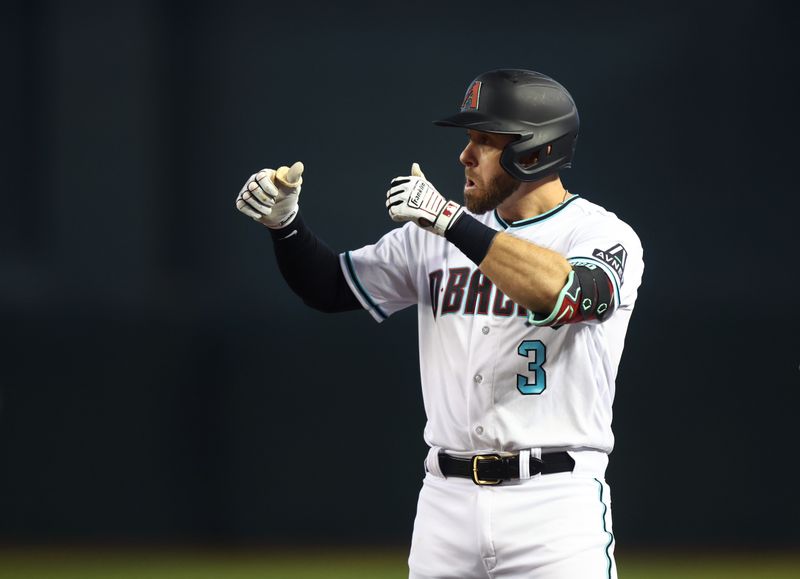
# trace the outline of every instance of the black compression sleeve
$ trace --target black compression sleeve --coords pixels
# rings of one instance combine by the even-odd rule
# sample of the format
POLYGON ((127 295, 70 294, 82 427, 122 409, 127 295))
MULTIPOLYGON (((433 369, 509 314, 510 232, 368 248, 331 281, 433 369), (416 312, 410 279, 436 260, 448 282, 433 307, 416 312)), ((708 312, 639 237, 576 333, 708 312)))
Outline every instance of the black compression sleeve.
POLYGON ((446 232, 445 237, 465 254, 470 259, 477 265, 480 265, 488 252, 494 238, 498 232, 485 225, 470 215, 463 213, 446 232))
POLYGON ((338 256, 306 226, 299 213, 288 227, 281 229, 269 229, 273 239, 274 249, 280 271, 290 287, 308 306, 327 313, 356 310, 362 307, 348 285, 340 266, 338 256))

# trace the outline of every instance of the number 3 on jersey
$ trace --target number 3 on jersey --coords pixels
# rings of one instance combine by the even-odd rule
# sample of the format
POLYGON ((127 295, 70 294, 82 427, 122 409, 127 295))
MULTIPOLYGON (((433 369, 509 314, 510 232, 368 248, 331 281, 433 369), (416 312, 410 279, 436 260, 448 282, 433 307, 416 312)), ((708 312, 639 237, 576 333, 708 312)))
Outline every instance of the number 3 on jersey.
POLYGON ((518 354, 526 358, 534 358, 528 364, 528 371, 532 373, 532 377, 521 374, 517 374, 517 389, 524 395, 539 395, 546 389, 546 372, 542 366, 546 359, 546 346, 539 340, 526 340, 521 342, 518 348, 518 354), (532 378, 532 382, 529 382, 529 378, 532 378))

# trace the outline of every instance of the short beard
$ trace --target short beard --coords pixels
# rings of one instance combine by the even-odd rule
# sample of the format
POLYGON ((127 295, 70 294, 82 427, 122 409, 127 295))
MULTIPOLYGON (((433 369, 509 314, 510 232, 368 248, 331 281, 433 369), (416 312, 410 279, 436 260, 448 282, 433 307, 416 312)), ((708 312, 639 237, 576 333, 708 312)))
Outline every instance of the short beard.
POLYGON ((510 175, 503 173, 491 179, 486 188, 480 195, 465 195, 465 205, 468 210, 475 214, 483 214, 496 208, 504 201, 514 193, 520 185, 521 181, 515 179, 510 175))

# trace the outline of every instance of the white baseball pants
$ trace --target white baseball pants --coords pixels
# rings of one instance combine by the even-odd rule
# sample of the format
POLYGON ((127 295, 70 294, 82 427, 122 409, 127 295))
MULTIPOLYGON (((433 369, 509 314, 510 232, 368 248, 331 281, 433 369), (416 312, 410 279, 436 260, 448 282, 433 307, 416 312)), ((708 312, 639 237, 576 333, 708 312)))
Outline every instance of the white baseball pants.
POLYGON ((451 477, 446 479, 429 472, 425 477, 419 498, 409 559, 410 579, 617 579, 614 555, 610 490, 603 478, 567 473, 541 475, 496 486, 478 486, 470 479, 451 477))

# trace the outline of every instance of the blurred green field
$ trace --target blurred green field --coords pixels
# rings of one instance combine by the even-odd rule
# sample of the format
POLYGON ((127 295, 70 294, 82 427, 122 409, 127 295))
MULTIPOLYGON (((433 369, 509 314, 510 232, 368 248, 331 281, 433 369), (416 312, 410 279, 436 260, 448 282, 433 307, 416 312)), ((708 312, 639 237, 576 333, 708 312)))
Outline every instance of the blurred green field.
MULTIPOLYGON (((406 552, 399 550, 371 549, 362 551, 350 550, 345 551, 315 550, 224 552, 183 551, 179 552, 125 549, 110 550, 24 549, 0 548, 0 579, 339 579, 399 579, 407 577, 406 552)), ((800 554, 747 554, 683 555, 679 553, 659 554, 638 553, 623 555, 617 554, 620 579, 796 579, 800 578, 800 554)))

